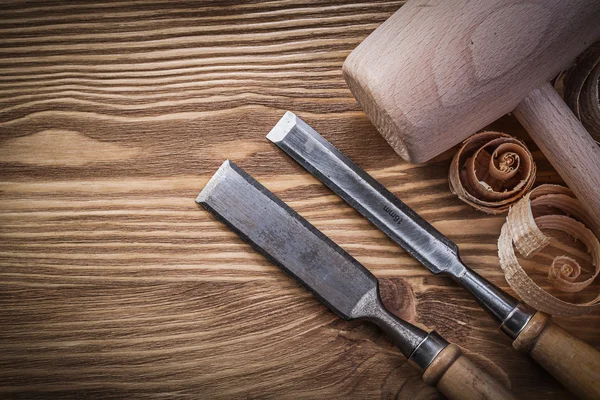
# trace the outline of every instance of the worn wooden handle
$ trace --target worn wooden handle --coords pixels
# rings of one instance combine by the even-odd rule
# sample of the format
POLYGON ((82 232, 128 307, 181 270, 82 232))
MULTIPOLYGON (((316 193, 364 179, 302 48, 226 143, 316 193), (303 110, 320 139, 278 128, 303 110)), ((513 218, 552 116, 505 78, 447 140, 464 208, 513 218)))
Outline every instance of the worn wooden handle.
POLYGON ((450 344, 442 350, 429 366, 423 373, 423 380, 428 384, 436 386, 441 393, 449 399, 453 400, 464 399, 517 399, 514 395, 499 382, 484 371, 471 362, 467 357, 463 355, 461 350, 456 344, 450 344))
POLYGON ((514 113, 544 154, 581 202, 582 206, 587 210, 595 224, 596 228, 600 227, 600 148, 573 113, 564 102, 549 83, 545 83, 530 93, 515 109, 514 113))
POLYGON ((512 344, 518 350, 529 354, 537 362, 574 394, 583 399, 600 399, 600 352, 552 322, 546 314, 538 311, 532 318, 512 344))

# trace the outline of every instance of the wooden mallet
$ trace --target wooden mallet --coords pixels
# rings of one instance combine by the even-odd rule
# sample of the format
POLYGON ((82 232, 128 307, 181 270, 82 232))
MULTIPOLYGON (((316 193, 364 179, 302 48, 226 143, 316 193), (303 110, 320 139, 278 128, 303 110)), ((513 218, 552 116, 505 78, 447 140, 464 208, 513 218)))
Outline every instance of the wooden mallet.
POLYGON ((570 0, 518 1, 472 0, 444 1, 410 0, 361 43, 349 56, 343 66, 344 76, 354 96, 379 131, 402 158, 413 163, 424 162, 450 148, 503 115, 512 111, 590 214, 596 226, 600 228, 600 149, 582 125, 548 82, 600 36, 600 0, 570 0))

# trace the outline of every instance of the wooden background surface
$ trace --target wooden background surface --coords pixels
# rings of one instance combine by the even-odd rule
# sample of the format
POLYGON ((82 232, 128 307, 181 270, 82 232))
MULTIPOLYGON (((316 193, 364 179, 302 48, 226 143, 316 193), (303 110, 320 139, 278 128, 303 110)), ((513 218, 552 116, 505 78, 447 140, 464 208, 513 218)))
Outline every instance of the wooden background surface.
MULTIPOLYGON (((436 391, 425 386, 380 331, 366 323, 342 321, 193 202, 197 193, 226 157, 235 161, 380 277, 386 304, 400 316, 437 331, 475 354, 472 358, 526 399, 572 398, 536 364, 512 350, 510 343, 469 295, 446 278, 433 276, 264 138, 285 110, 293 110, 459 245, 464 260, 492 282, 507 288, 498 264, 495 245, 504 218, 477 213, 450 194, 446 180, 451 151, 424 165, 408 165, 395 155, 361 112, 342 79, 341 64, 349 52, 403 2, 280 1, 227 4, 216 2, 162 1, 17 2, 4 0, 0 10, 0 397, 31 398, 144 397, 344 399, 437 398, 436 391)), ((600 347, 600 315, 557 320, 593 346, 600 347)), ((538 151, 538 183, 560 180, 538 151)), ((493 126, 516 135, 524 134, 514 119, 506 116, 493 126)))

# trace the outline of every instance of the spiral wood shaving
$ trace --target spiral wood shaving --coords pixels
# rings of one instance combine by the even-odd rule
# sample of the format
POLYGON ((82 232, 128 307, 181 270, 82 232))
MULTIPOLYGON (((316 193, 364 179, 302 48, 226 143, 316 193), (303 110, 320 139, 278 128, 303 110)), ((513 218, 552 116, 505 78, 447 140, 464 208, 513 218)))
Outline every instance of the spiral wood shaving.
POLYGON ((597 142, 600 144, 600 64, 600 41, 590 46, 587 50, 578 57, 574 66, 567 70, 564 76, 564 97, 565 101, 574 113, 581 121, 583 125, 597 142))
POLYGON ((515 138, 501 132, 483 132, 474 135, 467 139, 452 160, 449 176, 450 188, 460 199, 477 209, 490 214, 499 214, 507 211, 511 205, 523 197, 532 186, 535 179, 536 167, 531 154, 524 143, 515 138))
POLYGON ((594 270, 591 276, 585 280, 577 281, 580 276, 582 269, 576 260, 571 257, 562 255, 555 257, 548 271, 548 279, 558 289, 567 292, 579 291, 590 285, 600 272, 600 244, 596 236, 600 231, 600 227, 593 225, 586 214, 582 211, 578 201, 569 189, 555 185, 541 185, 533 190, 510 209, 506 222, 502 227, 498 245, 500 263, 508 283, 523 301, 537 309, 556 316, 572 316, 585 314, 600 306, 600 294, 592 301, 578 304, 567 302, 557 298, 543 289, 534 282, 518 262, 514 248, 524 257, 528 258, 539 252, 552 242, 552 238, 543 234, 542 229, 561 230, 583 243, 591 257, 594 270), (553 214, 548 214, 548 210, 554 210, 553 214))

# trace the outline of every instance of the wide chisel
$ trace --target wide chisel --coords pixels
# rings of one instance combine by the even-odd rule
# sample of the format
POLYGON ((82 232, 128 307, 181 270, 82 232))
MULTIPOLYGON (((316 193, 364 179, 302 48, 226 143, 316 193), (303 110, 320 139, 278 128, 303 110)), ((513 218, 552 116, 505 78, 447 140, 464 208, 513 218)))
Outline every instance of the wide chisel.
POLYGON ((267 137, 370 221, 433 273, 449 275, 474 295, 479 302, 500 322, 500 329, 513 340, 513 347, 530 355, 568 389, 579 397, 589 399, 600 399, 600 352, 551 322, 550 317, 520 302, 488 281, 466 266, 459 257, 457 245, 451 241, 327 141, 305 122, 291 112, 286 112, 267 137))
POLYGON ((428 333, 390 313, 383 305, 379 296, 377 279, 361 264, 279 199, 267 189, 233 163, 225 161, 195 200, 222 221, 253 247, 311 291, 334 312, 344 319, 364 319, 374 323, 380 327, 407 358, 409 364, 421 372, 425 382, 436 386, 446 396, 451 399, 513 399, 514 397, 507 389, 465 357, 458 346, 449 343, 435 332, 428 333))

